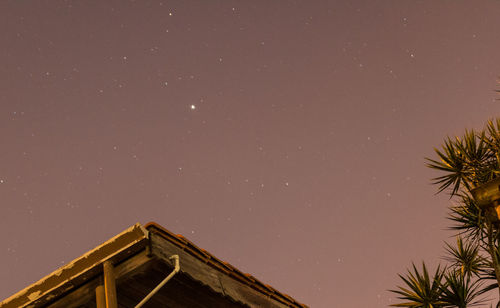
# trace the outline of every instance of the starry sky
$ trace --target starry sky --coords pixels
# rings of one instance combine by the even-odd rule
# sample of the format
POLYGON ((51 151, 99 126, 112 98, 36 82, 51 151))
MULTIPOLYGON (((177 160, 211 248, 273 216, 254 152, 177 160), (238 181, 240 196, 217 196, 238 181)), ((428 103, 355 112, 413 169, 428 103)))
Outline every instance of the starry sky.
POLYGON ((155 221, 175 233, 181 234, 222 260, 312 307, 385 307, 396 301, 390 292, 412 260, 436 265, 444 254, 443 241, 454 241, 453 234, 446 230, 447 196, 437 195, 429 180, 437 174, 424 166, 424 157, 433 157, 433 149, 447 136, 461 135, 465 128, 480 128, 499 111, 497 78, 500 73, 500 1, 411 1, 407 0, 293 1, 205 1, 4 1, 0 1, 0 186, 2 222, 0 228, 0 298, 6 298, 137 222, 155 221))

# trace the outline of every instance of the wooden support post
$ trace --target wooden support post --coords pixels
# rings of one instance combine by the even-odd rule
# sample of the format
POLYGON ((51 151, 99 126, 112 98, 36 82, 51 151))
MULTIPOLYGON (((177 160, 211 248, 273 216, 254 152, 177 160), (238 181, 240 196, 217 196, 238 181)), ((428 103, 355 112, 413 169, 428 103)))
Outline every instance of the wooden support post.
POLYGON ((96 300, 97 308, 106 308, 106 302, 104 286, 102 285, 98 285, 95 290, 96 296, 96 300))
POLYGON ((104 287, 106 303, 106 308, 117 308, 117 300, 115 280, 114 270, 113 266, 110 261, 106 261, 103 263, 104 275, 104 287))

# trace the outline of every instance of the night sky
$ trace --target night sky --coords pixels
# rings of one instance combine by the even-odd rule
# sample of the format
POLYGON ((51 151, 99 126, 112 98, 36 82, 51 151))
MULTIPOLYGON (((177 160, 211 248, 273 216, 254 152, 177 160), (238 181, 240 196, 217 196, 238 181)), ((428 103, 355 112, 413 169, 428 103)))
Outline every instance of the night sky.
POLYGON ((498 116, 497 78, 500 74, 500 1, 213 1, 5 1, 0 2, 0 185, 1 202, 0 246, 0 299, 9 296, 137 222, 155 221, 173 232, 182 235, 226 262, 312 307, 386 307, 396 300, 388 290, 400 283, 397 273, 402 272, 414 261, 426 260, 433 268, 444 254, 443 241, 454 241, 453 233, 446 231, 448 196, 437 194, 429 179, 438 175, 424 166, 424 157, 433 157, 433 149, 447 136, 461 135, 466 128, 482 128, 487 119, 498 116))

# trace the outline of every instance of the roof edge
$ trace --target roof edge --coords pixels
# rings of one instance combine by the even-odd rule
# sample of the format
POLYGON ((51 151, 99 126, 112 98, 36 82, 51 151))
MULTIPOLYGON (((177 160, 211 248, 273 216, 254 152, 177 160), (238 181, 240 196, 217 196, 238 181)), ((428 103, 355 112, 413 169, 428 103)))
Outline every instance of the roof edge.
POLYGON ((162 236, 183 250, 229 276, 238 281, 261 293, 274 299, 277 301, 292 307, 296 307, 307 308, 308 306, 297 301, 289 295, 280 292, 268 285, 261 282, 250 274, 244 273, 228 263, 220 260, 205 250, 200 248, 190 241, 181 235, 177 235, 164 228, 156 222, 149 222, 143 226, 148 230, 153 229, 159 230, 162 236))
POLYGON ((145 241, 148 237, 148 231, 139 222, 132 226, 93 249, 67 264, 54 271, 48 275, 4 300, 0 304, 0 308, 20 307, 24 307, 30 304, 34 304, 40 301, 52 299, 58 295, 50 293, 63 293, 73 288, 73 284, 70 286, 64 286, 71 281, 80 278, 85 281, 89 277, 82 277, 87 273, 93 270, 103 262, 119 255, 127 255, 127 250, 131 250, 131 247, 145 241))

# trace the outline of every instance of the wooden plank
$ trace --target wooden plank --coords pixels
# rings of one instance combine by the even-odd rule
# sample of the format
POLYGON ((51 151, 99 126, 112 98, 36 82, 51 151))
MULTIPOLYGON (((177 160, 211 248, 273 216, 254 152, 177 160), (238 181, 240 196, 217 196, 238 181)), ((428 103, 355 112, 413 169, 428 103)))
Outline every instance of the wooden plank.
POLYGON ((96 304, 97 308, 106 308, 106 304, 104 286, 102 285, 98 285, 95 290, 96 300, 96 304))
POLYGON ((115 277, 113 265, 110 260, 103 262, 104 282, 104 287, 106 303, 106 308, 117 308, 118 306, 117 301, 116 290, 115 277))
MULTIPOLYGON (((100 277, 99 278, 95 278, 88 281, 83 285, 73 290, 66 295, 58 299, 54 302, 48 305, 43 307, 50 308, 59 308, 82 307, 93 307, 89 305, 94 302, 95 296, 95 289, 98 285, 102 283, 100 277)), ((41 307, 43 306, 34 306, 37 307, 41 307)))
POLYGON ((154 262, 155 258, 147 255, 147 251, 143 250, 141 252, 123 262, 116 265, 114 270, 115 272, 117 283, 121 280, 134 275, 140 272, 144 272, 148 266, 151 266, 154 262))
MULTIPOLYGON (((191 308, 205 308, 209 307, 226 308, 250 308, 249 306, 237 303, 215 292, 207 286, 197 281, 182 273, 177 273, 174 277, 153 296, 146 304, 144 308, 148 307, 191 308)), ((169 266, 162 261, 159 261, 146 273, 138 275, 132 280, 128 281, 118 287, 118 294, 121 304, 126 303, 122 301, 125 297, 130 304, 129 298, 142 299, 156 286, 160 283, 171 270, 169 266)), ((124 306, 125 307, 134 307, 134 305, 124 306)), ((133 304, 137 304, 136 300, 133 304)))
POLYGON ((55 271, 44 278, 13 295, 0 303, 0 308, 41 307, 52 301, 55 298, 73 289, 76 285, 80 285, 95 275, 100 271, 100 264, 105 260, 113 258, 114 261, 119 261, 133 254, 141 249, 145 246, 147 239, 147 231, 140 224, 136 224, 97 247, 55 271))
POLYGON ((195 258, 155 233, 151 232, 150 235, 150 239, 152 243, 152 253, 161 259, 163 259, 166 264, 171 264, 170 257, 175 254, 179 255, 180 271, 188 274, 192 277, 197 280, 203 281, 203 283, 209 286, 215 291, 219 293, 223 293, 222 289, 219 282, 218 273, 207 265, 200 262, 195 258))
POLYGON ((262 294, 247 286, 241 283, 226 275, 220 275, 220 282, 224 289, 225 294, 231 298, 241 301, 251 307, 268 308, 278 308, 289 307, 279 302, 263 296, 262 294))
MULTIPOLYGON (((95 290, 102 282, 102 276, 97 276, 60 298, 56 301, 48 305, 46 308, 59 308, 78 307, 83 306, 88 303, 93 303, 95 290)), ((135 275, 142 272, 154 263, 154 259, 147 256, 144 250, 143 251, 115 266, 114 270, 117 284, 119 284, 121 280, 126 280, 135 275)))
POLYGON ((228 275, 184 251, 164 238, 159 234, 150 231, 149 235, 152 245, 152 254, 164 260, 167 264, 171 264, 169 258, 170 256, 175 254, 179 255, 180 263, 180 271, 185 274, 207 286, 216 292, 229 297, 233 300, 252 307, 277 308, 285 308, 289 306, 275 300, 228 275))

